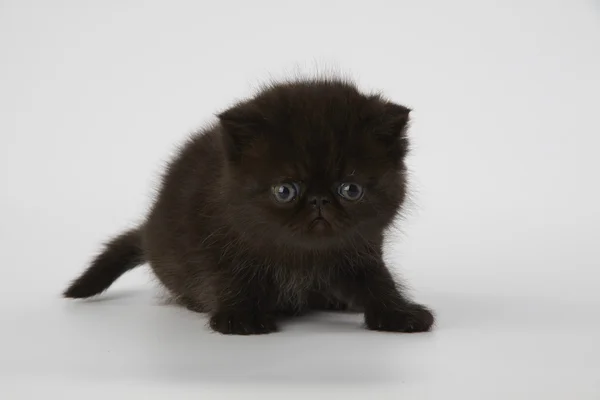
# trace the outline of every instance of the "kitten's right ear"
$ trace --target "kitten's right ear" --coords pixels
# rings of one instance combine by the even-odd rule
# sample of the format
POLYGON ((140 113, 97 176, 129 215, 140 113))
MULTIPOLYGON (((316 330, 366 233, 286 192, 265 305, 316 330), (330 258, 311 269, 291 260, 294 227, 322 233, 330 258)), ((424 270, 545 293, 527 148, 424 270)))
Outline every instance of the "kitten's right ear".
POLYGON ((254 104, 242 104, 233 107, 217 115, 224 131, 223 139, 229 156, 233 160, 239 159, 243 153, 256 139, 266 128, 267 122, 266 118, 254 104))

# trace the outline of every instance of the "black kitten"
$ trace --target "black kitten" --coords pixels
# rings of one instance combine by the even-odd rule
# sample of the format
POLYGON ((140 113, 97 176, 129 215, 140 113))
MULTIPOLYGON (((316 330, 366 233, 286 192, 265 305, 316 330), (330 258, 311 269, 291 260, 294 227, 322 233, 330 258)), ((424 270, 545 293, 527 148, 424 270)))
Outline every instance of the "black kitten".
POLYGON ((63 293, 66 298, 82 298, 95 295, 105 290, 123 273, 147 261, 158 278, 180 302, 192 310, 210 313, 210 325, 214 330, 228 334, 256 334, 276 331, 276 316, 295 314, 311 309, 361 308, 368 329, 403 332, 429 331, 434 321, 432 313, 423 306, 412 302, 401 293, 382 259, 383 233, 397 214, 404 200, 406 183, 404 159, 409 147, 405 132, 410 110, 375 95, 363 95, 350 83, 334 79, 302 81, 272 85, 253 98, 238 104, 219 115, 219 124, 192 137, 168 168, 157 199, 144 224, 113 239, 85 272, 63 293))

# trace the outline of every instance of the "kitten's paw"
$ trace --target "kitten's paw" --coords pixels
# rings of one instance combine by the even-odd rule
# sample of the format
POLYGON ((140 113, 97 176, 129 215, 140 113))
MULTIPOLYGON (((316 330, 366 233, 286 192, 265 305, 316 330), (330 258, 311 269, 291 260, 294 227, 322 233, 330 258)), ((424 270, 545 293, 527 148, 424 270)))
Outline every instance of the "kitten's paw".
POLYGON ((365 312, 365 322, 368 329, 380 331, 403 332, 409 333, 429 331, 434 323, 434 317, 432 312, 424 306, 417 304, 407 304, 400 308, 387 308, 383 306, 373 307, 368 308, 365 312))
POLYGON ((210 327, 215 331, 223 334, 244 335, 266 334, 277 331, 277 327, 273 317, 265 314, 249 312, 233 312, 223 311, 212 315, 210 319, 210 327))

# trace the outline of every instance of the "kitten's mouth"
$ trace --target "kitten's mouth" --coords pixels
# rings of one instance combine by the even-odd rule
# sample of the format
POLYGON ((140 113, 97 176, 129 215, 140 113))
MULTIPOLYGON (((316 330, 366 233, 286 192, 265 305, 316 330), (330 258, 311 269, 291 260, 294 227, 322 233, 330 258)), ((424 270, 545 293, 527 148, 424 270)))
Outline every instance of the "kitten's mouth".
POLYGON ((331 226, 330 224, 326 219, 321 216, 320 216, 311 221, 311 222, 309 226, 309 230, 313 232, 321 234, 331 230, 331 226))

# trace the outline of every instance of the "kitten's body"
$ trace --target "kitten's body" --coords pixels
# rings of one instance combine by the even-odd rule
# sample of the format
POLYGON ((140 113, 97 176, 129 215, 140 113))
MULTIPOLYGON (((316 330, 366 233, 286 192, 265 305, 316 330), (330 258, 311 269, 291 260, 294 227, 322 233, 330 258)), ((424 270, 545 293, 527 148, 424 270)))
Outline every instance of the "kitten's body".
POLYGON ((309 309, 343 309, 350 306, 364 310, 367 327, 372 329, 411 332, 429 330, 434 318, 427 309, 404 298, 382 260, 383 234, 404 202, 406 184, 404 162, 407 146, 405 131, 409 110, 374 96, 363 95, 348 83, 333 80, 300 82, 276 85, 263 91, 255 98, 237 105, 219 115, 221 123, 193 137, 169 166, 153 208, 143 225, 114 239, 92 265, 65 293, 66 297, 88 297, 103 291, 124 272, 147 260, 157 277, 182 304, 195 311, 208 312, 211 316, 211 326, 219 332, 241 334, 266 333, 276 329, 275 318, 281 314, 296 314, 309 309), (291 190, 297 194, 282 202, 273 188, 286 194, 291 190), (355 192, 333 193, 341 187, 355 192))

